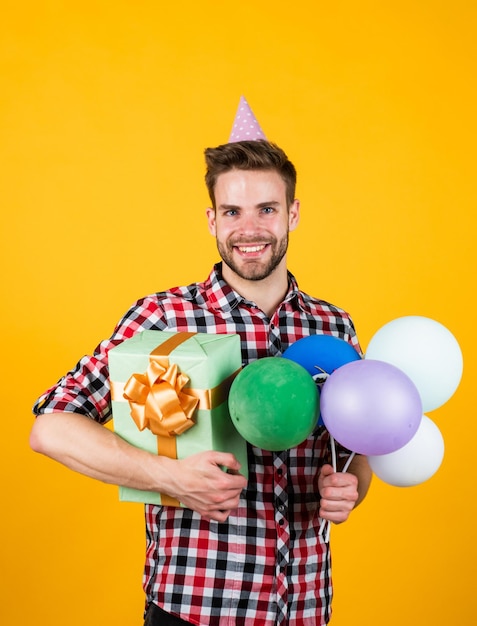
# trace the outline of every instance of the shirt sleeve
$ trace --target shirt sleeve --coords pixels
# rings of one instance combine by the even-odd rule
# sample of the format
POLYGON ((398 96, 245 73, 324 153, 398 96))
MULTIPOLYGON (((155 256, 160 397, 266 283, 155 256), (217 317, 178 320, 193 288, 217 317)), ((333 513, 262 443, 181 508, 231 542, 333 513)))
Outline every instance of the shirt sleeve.
POLYGON ((110 338, 101 342, 91 355, 86 355, 54 385, 47 390, 38 398, 33 407, 33 414, 38 415, 43 413, 64 412, 79 413, 90 417, 96 421, 103 424, 109 421, 112 415, 109 377, 108 356, 109 350, 142 330, 153 328, 157 330, 164 330, 167 326, 163 313, 157 299, 150 296, 135 303, 119 322, 110 338))
POLYGON ((348 320, 349 326, 348 337, 346 340, 355 348, 359 355, 363 358, 364 354, 361 348, 356 332, 354 324, 352 319, 348 314, 348 320))

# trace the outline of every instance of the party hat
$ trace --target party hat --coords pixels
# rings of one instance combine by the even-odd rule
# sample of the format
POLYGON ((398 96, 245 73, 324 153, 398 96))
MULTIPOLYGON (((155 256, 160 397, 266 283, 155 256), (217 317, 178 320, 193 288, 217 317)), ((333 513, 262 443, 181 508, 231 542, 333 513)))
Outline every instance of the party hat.
POLYGON ((247 101, 244 96, 241 96, 231 133, 228 143, 232 143, 240 141, 254 141, 262 139, 267 140, 247 101))

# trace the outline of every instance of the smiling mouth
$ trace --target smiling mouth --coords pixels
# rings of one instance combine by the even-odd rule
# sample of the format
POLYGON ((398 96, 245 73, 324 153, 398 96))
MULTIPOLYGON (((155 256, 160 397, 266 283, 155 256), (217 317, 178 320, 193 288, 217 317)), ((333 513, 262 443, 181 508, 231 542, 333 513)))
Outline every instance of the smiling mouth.
POLYGON ((257 245, 247 245, 237 246, 238 250, 242 253, 248 254, 252 253, 256 253, 260 252, 265 249, 265 248, 267 244, 261 244, 257 245))

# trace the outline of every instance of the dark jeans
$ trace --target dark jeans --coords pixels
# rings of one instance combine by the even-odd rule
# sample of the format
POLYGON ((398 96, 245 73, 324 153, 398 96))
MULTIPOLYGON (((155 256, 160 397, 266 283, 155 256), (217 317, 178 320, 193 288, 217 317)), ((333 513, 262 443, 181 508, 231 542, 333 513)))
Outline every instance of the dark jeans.
POLYGON ((153 603, 148 606, 145 617, 144 626, 183 626, 191 623, 185 621, 166 612, 153 603))

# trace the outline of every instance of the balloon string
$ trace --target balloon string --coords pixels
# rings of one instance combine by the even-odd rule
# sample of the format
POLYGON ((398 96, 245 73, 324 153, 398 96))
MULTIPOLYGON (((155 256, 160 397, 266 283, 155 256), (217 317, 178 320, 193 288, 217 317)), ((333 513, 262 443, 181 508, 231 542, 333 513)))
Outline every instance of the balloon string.
POLYGON ((337 470, 336 454, 336 450, 335 441, 332 435, 330 435, 331 446, 331 450, 332 466, 335 473, 337 470))
MULTIPOLYGON (((331 434, 330 436, 331 458, 331 463, 335 473, 337 468, 336 455, 336 447, 334 438, 331 434)), ((329 520, 322 519, 319 531, 319 535, 322 535, 328 523, 327 533, 325 539, 328 543, 329 540, 330 526, 329 520)))
MULTIPOLYGON (((331 456, 333 471, 336 472, 337 470, 336 447, 334 437, 330 434, 331 452, 331 456)), ((329 543, 330 538, 331 522, 327 520, 325 524, 326 528, 325 543, 329 543)))
POLYGON ((351 452, 342 470, 343 473, 346 473, 356 453, 355 452, 351 452))

